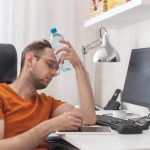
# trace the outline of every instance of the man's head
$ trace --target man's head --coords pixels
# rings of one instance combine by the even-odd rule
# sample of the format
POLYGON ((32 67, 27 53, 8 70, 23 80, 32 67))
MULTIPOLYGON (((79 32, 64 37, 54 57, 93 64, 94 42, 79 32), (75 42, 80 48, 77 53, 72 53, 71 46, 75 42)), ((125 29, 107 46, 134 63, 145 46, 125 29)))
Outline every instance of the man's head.
POLYGON ((22 74, 28 75, 29 79, 30 81, 31 79, 31 84, 35 84, 33 85, 38 89, 42 89, 46 87, 52 79, 53 77, 57 75, 59 70, 59 66, 56 59, 52 49, 51 45, 48 40, 44 40, 42 41, 35 41, 30 44, 26 47, 25 48, 22 53, 21 64, 21 72, 23 72, 22 74))

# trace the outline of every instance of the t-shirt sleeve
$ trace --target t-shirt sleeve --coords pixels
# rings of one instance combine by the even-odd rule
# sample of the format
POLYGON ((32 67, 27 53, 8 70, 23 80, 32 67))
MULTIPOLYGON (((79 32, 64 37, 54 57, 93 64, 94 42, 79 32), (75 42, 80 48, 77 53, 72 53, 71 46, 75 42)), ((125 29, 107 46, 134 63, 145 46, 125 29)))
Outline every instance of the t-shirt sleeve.
POLYGON ((4 118, 3 109, 4 106, 2 100, 0 98, 0 120, 4 118))
POLYGON ((53 111, 61 105, 65 103, 66 102, 64 102, 61 100, 53 99, 55 98, 51 97, 52 99, 52 111, 53 111))

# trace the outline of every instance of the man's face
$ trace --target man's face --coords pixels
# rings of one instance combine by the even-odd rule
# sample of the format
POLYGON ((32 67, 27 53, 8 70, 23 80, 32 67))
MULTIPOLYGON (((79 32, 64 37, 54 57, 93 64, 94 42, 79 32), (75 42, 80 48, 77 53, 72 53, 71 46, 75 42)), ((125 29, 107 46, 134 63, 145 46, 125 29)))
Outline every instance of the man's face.
POLYGON ((45 48, 41 54, 35 55, 33 56, 37 59, 36 60, 35 64, 34 64, 31 72, 30 73, 32 79, 37 89, 42 89, 47 87, 50 82, 53 78, 54 77, 58 74, 59 68, 57 67, 59 67, 57 63, 57 61, 53 52, 52 49, 48 48, 45 48))

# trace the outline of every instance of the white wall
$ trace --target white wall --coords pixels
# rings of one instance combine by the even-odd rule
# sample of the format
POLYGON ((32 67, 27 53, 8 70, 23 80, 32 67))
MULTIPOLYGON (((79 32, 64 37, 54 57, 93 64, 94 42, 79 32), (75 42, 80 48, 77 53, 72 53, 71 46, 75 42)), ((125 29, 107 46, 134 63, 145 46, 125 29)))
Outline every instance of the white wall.
MULTIPOLYGON (((150 24, 150 20, 147 20, 142 22, 119 29, 115 30, 112 30, 108 31, 110 38, 111 43, 117 50, 120 53, 121 61, 120 63, 101 63, 93 64, 92 61, 92 52, 88 54, 86 58, 88 66, 87 68, 90 74, 93 89, 95 97, 95 103, 104 106, 111 97, 115 89, 118 88, 123 89, 125 79, 128 65, 131 51, 131 49, 137 48, 150 47, 150 27, 149 29, 150 24)), ((98 35, 98 31, 99 30, 94 27, 84 28, 83 25, 84 21, 88 19, 88 13, 87 8, 89 8, 90 0, 81 0, 83 1, 77 0, 78 11, 77 18, 78 25, 77 28, 77 36, 78 42, 77 40, 77 44, 80 48, 82 44, 87 44, 96 39, 98 35)), ((148 109, 138 106, 129 104, 125 104, 124 107, 131 111, 141 114, 146 114, 148 113, 148 109)))

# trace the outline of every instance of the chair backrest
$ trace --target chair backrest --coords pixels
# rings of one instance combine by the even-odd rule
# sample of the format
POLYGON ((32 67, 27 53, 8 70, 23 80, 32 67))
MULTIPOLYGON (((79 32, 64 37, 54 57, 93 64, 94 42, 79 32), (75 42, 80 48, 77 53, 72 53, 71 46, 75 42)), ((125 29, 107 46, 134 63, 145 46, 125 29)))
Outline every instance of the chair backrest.
POLYGON ((11 44, 0 44, 0 80, 1 84, 3 82, 10 83, 14 81, 16 79, 17 75, 17 53, 15 47, 11 44))

